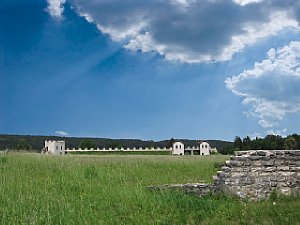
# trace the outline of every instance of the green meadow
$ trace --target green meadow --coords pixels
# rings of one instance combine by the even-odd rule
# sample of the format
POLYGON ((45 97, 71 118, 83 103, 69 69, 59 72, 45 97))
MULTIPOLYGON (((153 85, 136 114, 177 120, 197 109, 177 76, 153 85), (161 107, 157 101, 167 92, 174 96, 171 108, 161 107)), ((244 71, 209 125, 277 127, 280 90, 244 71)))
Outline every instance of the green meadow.
POLYGON ((228 159, 226 156, 181 156, 111 155, 86 156, 82 155, 50 156, 39 154, 9 154, 5 156, 0 156, 0 224, 10 225, 21 224, 81 224, 127 224, 131 225, 158 224, 227 224, 289 224, 293 225, 300 224, 300 198, 275 196, 271 200, 259 202, 241 201, 233 197, 219 196, 209 196, 201 198, 175 191, 150 191, 146 186, 173 183, 210 182, 217 169, 213 166, 228 159))

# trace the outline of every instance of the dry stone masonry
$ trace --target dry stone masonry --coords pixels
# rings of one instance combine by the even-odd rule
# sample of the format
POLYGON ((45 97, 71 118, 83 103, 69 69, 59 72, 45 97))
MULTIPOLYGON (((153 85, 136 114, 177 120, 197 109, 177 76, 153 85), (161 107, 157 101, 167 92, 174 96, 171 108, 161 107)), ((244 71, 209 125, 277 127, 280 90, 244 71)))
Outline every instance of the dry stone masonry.
POLYGON ((236 156, 231 156, 230 160, 226 162, 221 171, 218 171, 216 176, 213 177, 213 184, 202 184, 198 183, 192 184, 185 184, 167 185, 151 188, 158 189, 180 189, 187 193, 195 194, 199 196, 203 196, 209 193, 224 193, 237 196, 240 198, 247 198, 253 200, 259 200, 269 198, 272 192, 287 195, 300 195, 300 150, 274 150, 270 151, 264 150, 254 150, 252 151, 244 151, 236 152, 236 156))
POLYGON ((236 156, 231 156, 230 161, 227 161, 225 166, 222 167, 222 171, 219 171, 214 178, 214 185, 217 191, 221 190, 225 192, 234 194, 241 198, 249 198, 254 200, 258 200, 268 198, 272 192, 288 195, 298 195, 300 192, 300 150, 274 150, 270 151, 262 150, 257 151, 244 151, 236 152, 236 156))

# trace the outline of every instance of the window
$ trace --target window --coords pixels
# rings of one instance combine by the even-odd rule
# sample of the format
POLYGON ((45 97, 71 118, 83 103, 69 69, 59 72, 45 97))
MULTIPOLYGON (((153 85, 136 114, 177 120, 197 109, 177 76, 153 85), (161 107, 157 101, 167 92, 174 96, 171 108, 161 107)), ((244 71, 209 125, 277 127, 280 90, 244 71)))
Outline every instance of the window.
POLYGON ((176 145, 175 148, 178 149, 178 145, 176 145))
POLYGON ((62 151, 62 147, 61 145, 61 149, 62 151))

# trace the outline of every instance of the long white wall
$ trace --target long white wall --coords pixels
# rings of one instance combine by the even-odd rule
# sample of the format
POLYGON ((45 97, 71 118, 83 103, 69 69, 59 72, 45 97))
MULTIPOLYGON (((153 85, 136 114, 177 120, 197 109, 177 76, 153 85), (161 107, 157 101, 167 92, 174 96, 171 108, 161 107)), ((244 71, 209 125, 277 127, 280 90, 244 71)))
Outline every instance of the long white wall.
POLYGON ((74 148, 70 149, 68 148, 64 151, 68 152, 72 152, 91 151, 124 151, 172 151, 172 148, 165 148, 167 147, 161 148, 148 148, 150 147, 142 148, 137 148, 133 147, 135 148, 104 148, 86 149, 88 148, 84 149, 78 148, 79 149, 74 148))
POLYGON ((210 147, 209 143, 205 142, 200 143, 199 146, 186 146, 186 148, 182 142, 177 142, 173 143, 172 147, 169 148, 165 147, 161 148, 147 147, 144 148, 140 147, 126 148, 120 147, 122 148, 97 148, 93 149, 74 148, 70 149, 70 148, 65 149, 65 142, 63 141, 45 141, 45 153, 56 154, 63 154, 66 152, 107 152, 134 151, 138 152, 153 151, 165 151, 172 152, 173 155, 184 155, 185 151, 189 154, 193 155, 195 153, 199 152, 198 155, 210 155, 210 151, 211 147, 210 147))

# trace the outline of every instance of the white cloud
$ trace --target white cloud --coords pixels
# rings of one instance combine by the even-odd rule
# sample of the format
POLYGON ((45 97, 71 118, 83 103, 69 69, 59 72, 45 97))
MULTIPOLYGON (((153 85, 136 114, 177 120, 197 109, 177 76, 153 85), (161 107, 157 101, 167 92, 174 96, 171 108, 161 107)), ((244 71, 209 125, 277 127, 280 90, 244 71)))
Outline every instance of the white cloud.
POLYGON ((262 119, 258 121, 259 125, 263 127, 264 128, 270 128, 278 125, 278 123, 276 122, 269 121, 262 119))
POLYGON ((286 135, 287 129, 285 128, 281 130, 269 130, 265 133, 268 135, 279 135, 284 137, 288 135, 286 135))
POLYGON ((67 136, 70 134, 64 131, 55 131, 55 134, 62 136, 67 136))
POLYGON ((299 31, 298 20, 298 13, 297 9, 299 5, 298 0, 285 2, 280 1, 262 0, 171 0, 144 1, 136 0, 92 0, 88 1, 84 0, 73 0, 77 12, 89 21, 95 23, 100 31, 109 35, 113 40, 125 42, 124 47, 129 50, 147 52, 153 51, 165 56, 169 60, 179 60, 185 62, 195 63, 205 61, 219 61, 230 60, 234 54, 241 51, 246 47, 254 44, 260 40, 276 34, 285 29, 293 29, 299 31))
POLYGON ((291 42, 290 44, 276 50, 271 48, 267 54, 268 58, 259 63, 255 63, 253 70, 247 70, 240 74, 227 79, 225 81, 227 88, 237 95, 243 97, 243 104, 252 106, 248 114, 256 117, 259 119, 258 123, 264 128, 270 128, 278 126, 287 113, 299 113, 300 111, 300 42, 291 42))
POLYGON ((262 138, 264 137, 260 134, 262 133, 255 132, 255 133, 248 135, 252 140, 258 138, 262 138))
POLYGON ((264 1, 262 0, 232 0, 235 2, 241 5, 245 5, 251 3, 258 3, 264 1))
POLYGON ((48 4, 47 8, 47 12, 53 17, 58 19, 62 19, 62 14, 64 10, 64 6, 63 5, 65 4, 66 0, 47 0, 48 4))

